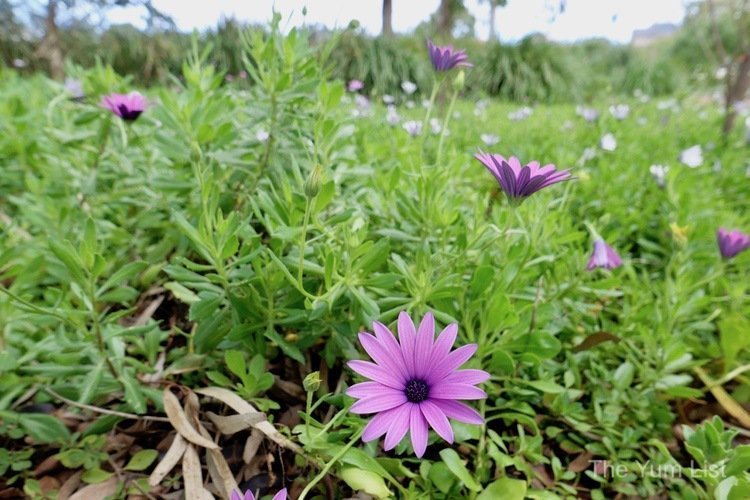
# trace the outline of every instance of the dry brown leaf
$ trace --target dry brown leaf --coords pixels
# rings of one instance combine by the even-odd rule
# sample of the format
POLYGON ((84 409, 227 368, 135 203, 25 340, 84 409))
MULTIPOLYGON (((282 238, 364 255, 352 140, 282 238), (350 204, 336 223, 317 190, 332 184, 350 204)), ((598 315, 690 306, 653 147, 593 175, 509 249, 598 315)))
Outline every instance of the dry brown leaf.
MULTIPOLYGON (((217 387, 206 387, 208 388, 195 389, 196 393, 211 397, 224 403, 238 413, 242 414, 249 413, 261 413, 249 403, 236 394, 226 389, 217 387)), ((300 447, 283 436, 270 422, 265 421, 254 425, 254 427, 261 431, 269 438, 278 444, 297 452, 301 451, 300 447)))
POLYGON ((572 461, 569 464, 567 470, 575 473, 579 473, 587 469, 591 464, 591 459, 593 458, 593 454, 587 451, 582 453, 572 461))
POLYGON ((262 413, 247 413, 228 416, 221 416, 209 411, 206 414, 222 435, 231 435, 249 428, 261 422, 266 421, 266 416, 262 413))
POLYGON ((188 444, 182 458, 182 471, 185 490, 185 500, 203 500, 205 496, 204 493, 202 471, 199 457, 195 448, 192 444, 188 444))
POLYGON ((263 436, 261 432, 256 429, 252 429, 251 433, 246 442, 243 452, 243 460, 245 464, 249 464, 256 454, 262 442, 263 436))
POLYGON ((181 459, 187 447, 187 441, 178 433, 177 433, 170 447, 163 458, 155 468, 149 478, 149 484, 153 487, 158 485, 175 466, 181 459))
POLYGON ((190 423, 176 396, 167 387, 163 394, 163 401, 165 412, 171 423, 178 432, 187 440, 197 445, 210 449, 219 449, 218 445, 206 438, 200 435, 190 423))
POLYGON ((63 484, 60 489, 58 493, 58 498, 61 500, 69 500, 70 497, 79 485, 80 483, 83 472, 83 470, 79 470, 69 477, 63 484))
POLYGON ((88 485, 78 491, 69 498, 69 500, 81 500, 102 499, 117 492, 118 481, 118 477, 114 476, 103 482, 89 485, 88 485))
POLYGON ((747 429, 750 430, 750 414, 725 391, 722 386, 716 384, 711 380, 703 369, 699 367, 693 367, 696 373, 724 409, 747 429))

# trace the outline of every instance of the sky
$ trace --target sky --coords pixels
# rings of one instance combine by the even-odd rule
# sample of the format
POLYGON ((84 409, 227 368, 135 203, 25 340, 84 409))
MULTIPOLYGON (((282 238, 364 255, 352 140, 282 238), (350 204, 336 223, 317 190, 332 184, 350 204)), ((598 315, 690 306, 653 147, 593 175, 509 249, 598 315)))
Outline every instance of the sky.
MULTIPOLYGON (((630 41, 633 30, 646 28, 656 23, 679 23, 685 15, 685 0, 568 0, 565 12, 553 18, 549 5, 554 0, 509 0, 506 7, 497 9, 496 28, 501 41, 511 42, 516 41, 531 33, 539 32, 556 41, 569 42, 592 37, 604 37, 613 41, 625 43, 630 41)), ((261 23, 269 20, 273 7, 282 14, 283 25, 286 29, 306 23, 344 28, 355 18, 370 35, 380 33, 382 0, 152 0, 155 6, 172 17, 180 30, 202 29, 215 26, 220 19, 234 17, 241 22, 261 23), (307 8, 307 17, 302 15, 303 6, 307 8)), ((393 0, 393 27, 396 32, 409 32, 437 10, 440 0, 393 0)), ((465 0, 465 4, 476 19, 475 30, 479 38, 486 39, 489 31, 489 6, 477 0, 465 0)), ((143 28, 143 8, 115 8, 106 15, 111 23, 130 23, 143 28)))

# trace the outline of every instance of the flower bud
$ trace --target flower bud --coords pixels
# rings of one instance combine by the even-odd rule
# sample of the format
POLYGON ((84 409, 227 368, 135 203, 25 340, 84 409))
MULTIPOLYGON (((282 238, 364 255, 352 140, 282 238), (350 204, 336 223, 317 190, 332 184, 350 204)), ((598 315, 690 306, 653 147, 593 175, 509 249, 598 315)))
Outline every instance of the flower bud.
POLYGON ((322 181, 322 168, 320 165, 316 164, 311 171, 307 179, 304 184, 304 190, 306 195, 310 198, 314 198, 319 192, 321 187, 322 181))
POLYGON ((197 163, 201 161, 202 157, 202 152, 200 147, 198 143, 194 141, 191 144, 191 161, 195 163, 197 163))
POLYGON ((321 384, 320 373, 316 371, 309 374, 304 378, 303 383, 303 387, 306 392, 314 392, 318 390, 321 384))
POLYGON ((464 88, 465 80, 465 74, 464 70, 460 70, 455 77, 452 83, 454 91, 458 92, 462 90, 464 88))

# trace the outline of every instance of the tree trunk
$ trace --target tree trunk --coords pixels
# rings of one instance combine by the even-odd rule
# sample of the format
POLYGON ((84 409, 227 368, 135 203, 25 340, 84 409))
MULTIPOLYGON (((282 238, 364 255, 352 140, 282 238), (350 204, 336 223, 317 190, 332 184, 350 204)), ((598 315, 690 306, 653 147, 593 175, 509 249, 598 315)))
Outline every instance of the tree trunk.
POLYGON ((45 19, 45 33, 36 52, 37 56, 48 61, 50 77, 57 80, 62 80, 64 76, 63 54, 60 44, 59 30, 56 21, 56 17, 58 4, 58 0, 48 0, 45 19))
POLYGON ((392 0, 383 0, 382 9, 382 35, 387 37, 393 35, 392 22, 392 0))
POLYGON ((492 0, 489 3, 490 8, 489 29, 489 36, 488 40, 491 42, 496 40, 495 16, 496 12, 496 5, 492 0))
POLYGON ((742 101, 750 88, 750 50, 746 53, 741 55, 735 78, 728 86, 725 97, 725 117, 722 129, 725 136, 729 134, 733 128, 736 120, 737 114, 735 103, 742 101))
POLYGON ((454 23, 453 16, 453 0, 441 0, 438 12, 436 29, 439 35, 443 35, 442 36, 450 39, 454 23))

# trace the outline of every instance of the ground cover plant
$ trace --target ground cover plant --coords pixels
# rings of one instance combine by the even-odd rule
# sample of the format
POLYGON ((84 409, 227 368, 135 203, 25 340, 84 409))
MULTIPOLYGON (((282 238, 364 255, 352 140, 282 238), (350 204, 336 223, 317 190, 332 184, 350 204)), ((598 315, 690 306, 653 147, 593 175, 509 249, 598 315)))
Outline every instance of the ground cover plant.
POLYGON ((68 86, 4 69, 0 83, 0 450, 0 490, 6 498, 348 498, 591 498, 629 497, 746 498, 750 495, 750 417, 748 264, 748 146, 741 131, 723 137, 721 104, 697 94, 655 99, 643 93, 623 101, 528 106, 463 97, 472 53, 444 47, 423 47, 423 57, 434 65, 430 86, 389 96, 383 104, 365 98, 366 84, 332 80, 330 55, 338 39, 314 51, 303 32, 279 33, 277 17, 267 34, 257 30, 242 34, 243 67, 248 81, 229 82, 206 61, 211 48, 197 44, 170 85, 139 90, 110 68, 72 69, 68 86))

